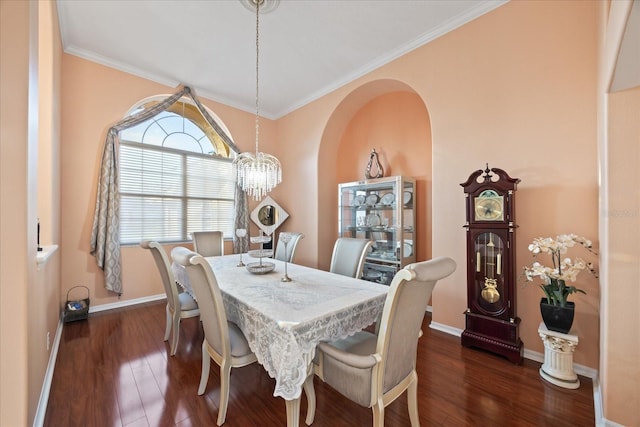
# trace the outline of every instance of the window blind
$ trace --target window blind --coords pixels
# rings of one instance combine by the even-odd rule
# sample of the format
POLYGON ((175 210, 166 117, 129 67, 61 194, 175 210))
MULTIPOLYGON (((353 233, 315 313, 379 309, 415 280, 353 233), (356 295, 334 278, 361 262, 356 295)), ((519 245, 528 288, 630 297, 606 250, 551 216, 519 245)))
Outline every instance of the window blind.
POLYGON ((121 244, 136 244, 145 238, 161 242, 186 241, 191 239, 191 232, 203 230, 222 230, 225 237, 231 238, 233 233, 234 193, 235 185, 232 178, 231 159, 145 144, 123 141, 120 145, 120 208, 121 244))

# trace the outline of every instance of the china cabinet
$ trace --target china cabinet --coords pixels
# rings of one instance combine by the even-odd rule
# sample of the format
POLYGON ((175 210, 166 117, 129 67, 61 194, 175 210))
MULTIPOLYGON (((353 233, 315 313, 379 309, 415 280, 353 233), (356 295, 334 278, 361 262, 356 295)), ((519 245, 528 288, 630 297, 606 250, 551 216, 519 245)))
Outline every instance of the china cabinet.
POLYGON ((401 176, 388 177, 338 184, 338 229, 340 237, 366 238, 373 242, 372 250, 367 256, 363 276, 367 280, 389 285, 395 273, 406 265, 416 261, 415 233, 415 179, 401 176))

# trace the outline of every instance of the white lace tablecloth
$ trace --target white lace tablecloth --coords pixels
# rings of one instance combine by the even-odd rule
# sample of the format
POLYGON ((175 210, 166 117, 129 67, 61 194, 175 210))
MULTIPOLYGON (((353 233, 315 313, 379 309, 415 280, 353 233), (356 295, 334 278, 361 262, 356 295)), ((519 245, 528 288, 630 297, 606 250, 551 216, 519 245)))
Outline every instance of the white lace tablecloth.
MULTIPOLYGON (((275 270, 269 274, 259 275, 249 273, 244 267, 235 267, 239 260, 239 254, 207 258, 217 278, 223 297, 228 319, 241 328, 258 360, 276 381, 274 395, 289 400, 298 399, 317 345, 321 340, 333 340, 346 337, 373 323, 381 313, 389 287, 294 264, 288 264, 288 272, 291 282, 281 282, 284 272, 284 262, 272 259, 267 260, 277 265, 275 270)), ((174 263, 172 267, 176 279, 186 290, 190 292, 189 280, 184 268, 174 263)), ((245 263, 248 257, 244 255, 245 263)))

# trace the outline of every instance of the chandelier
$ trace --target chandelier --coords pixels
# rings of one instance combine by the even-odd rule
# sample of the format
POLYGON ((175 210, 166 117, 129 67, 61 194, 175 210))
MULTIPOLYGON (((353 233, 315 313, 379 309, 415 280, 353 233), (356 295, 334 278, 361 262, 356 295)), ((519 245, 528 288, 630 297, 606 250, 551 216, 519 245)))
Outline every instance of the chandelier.
POLYGON ((261 6, 264 6, 263 10, 268 12, 274 10, 277 6, 280 0, 241 0, 242 4, 251 10, 255 9, 256 15, 256 70, 255 125, 255 154, 250 152, 245 152, 237 155, 232 164, 235 180, 245 192, 255 200, 260 200, 265 196, 282 181, 282 174, 280 162, 276 157, 259 151, 259 16, 261 6))

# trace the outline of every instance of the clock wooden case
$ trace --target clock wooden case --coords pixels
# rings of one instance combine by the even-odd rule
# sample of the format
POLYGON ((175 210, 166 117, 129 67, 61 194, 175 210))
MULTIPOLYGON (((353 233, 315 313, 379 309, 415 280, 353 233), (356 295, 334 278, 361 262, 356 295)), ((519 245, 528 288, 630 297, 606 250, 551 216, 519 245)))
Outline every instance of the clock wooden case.
POLYGON ((460 185, 464 188, 466 209, 467 265, 467 297, 468 307, 465 313, 465 329, 462 335, 462 346, 480 348, 503 356, 515 363, 521 363, 523 355, 523 344, 519 336, 519 319, 516 312, 515 228, 515 193, 519 179, 510 177, 504 170, 496 168, 489 169, 488 164, 486 169, 473 172, 466 181, 460 185))

